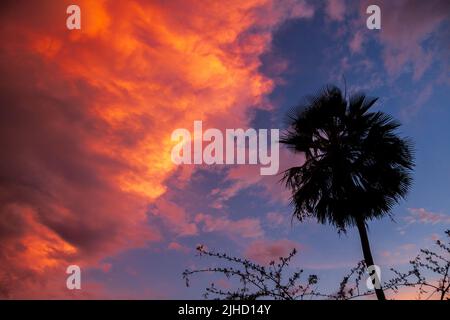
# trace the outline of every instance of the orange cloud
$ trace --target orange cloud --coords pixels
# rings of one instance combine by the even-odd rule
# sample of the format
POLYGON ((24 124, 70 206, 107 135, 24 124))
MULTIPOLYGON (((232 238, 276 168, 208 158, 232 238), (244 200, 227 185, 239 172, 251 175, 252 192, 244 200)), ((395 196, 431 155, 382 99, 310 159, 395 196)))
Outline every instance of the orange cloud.
MULTIPOLYGON (((17 297, 27 296, 27 292, 38 292, 52 272, 62 273, 66 264, 73 261, 96 267, 102 258, 126 249, 142 246, 162 238, 160 231, 148 223, 146 213, 147 204, 154 202, 167 191, 166 180, 177 170, 170 160, 170 134, 175 128, 191 126, 193 120, 201 119, 218 128, 247 125, 247 110, 257 105, 270 108, 264 96, 272 90, 273 81, 259 72, 259 55, 268 48, 272 29, 287 18, 312 16, 313 10, 302 1, 286 1, 282 3, 266 0, 214 2, 188 1, 78 1, 82 14, 82 30, 70 31, 65 28, 65 9, 71 2, 45 0, 38 3, 10 2, 2 8, 0 16, 0 33, 5 45, 0 50, 0 90, 3 107, 0 111, 0 135, 2 150, 0 194, 1 274, 2 287, 9 290, 0 294, 17 297), (14 285, 23 274, 40 281, 30 281, 19 287, 14 285)), ((62 289, 51 294, 43 291, 42 296, 71 296, 62 289)), ((183 181, 189 180, 189 169, 183 181)), ((164 218, 164 206, 160 212, 164 218)))

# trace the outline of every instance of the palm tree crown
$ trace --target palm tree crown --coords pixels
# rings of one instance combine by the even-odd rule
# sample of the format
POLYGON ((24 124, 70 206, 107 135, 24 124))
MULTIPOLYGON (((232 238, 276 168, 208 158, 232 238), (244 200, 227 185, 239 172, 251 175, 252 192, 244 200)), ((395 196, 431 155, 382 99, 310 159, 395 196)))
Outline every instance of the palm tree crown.
POLYGON ((280 141, 296 152, 304 153, 305 159, 304 164, 289 169, 285 172, 284 179, 288 188, 292 190, 292 202, 295 208, 294 215, 301 220, 309 216, 315 217, 321 223, 329 223, 335 226, 341 231, 360 222, 389 215, 393 205, 406 195, 412 182, 411 173, 414 165, 412 146, 409 140, 398 137, 396 131, 400 124, 384 112, 368 112, 378 98, 369 98, 362 94, 353 95, 347 100, 338 87, 330 86, 315 96, 306 98, 306 103, 296 107, 289 116, 289 127, 280 141))

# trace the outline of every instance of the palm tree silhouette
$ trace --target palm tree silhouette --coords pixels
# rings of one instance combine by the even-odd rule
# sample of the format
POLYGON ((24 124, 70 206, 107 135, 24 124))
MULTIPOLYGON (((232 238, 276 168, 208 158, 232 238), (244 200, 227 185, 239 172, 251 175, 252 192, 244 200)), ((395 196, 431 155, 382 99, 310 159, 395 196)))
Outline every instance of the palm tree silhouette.
MULTIPOLYGON (((285 171, 283 179, 292 193, 292 203, 294 207, 294 217, 302 220, 307 217, 315 217, 319 223, 330 223, 345 233, 347 227, 357 226, 359 232, 364 259, 367 266, 374 265, 366 228, 367 221, 389 215, 392 208, 399 200, 405 197, 412 182, 411 176, 414 165, 412 142, 396 135, 396 129, 401 125, 388 115, 382 112, 369 112, 370 108, 374 105, 378 98, 368 98, 364 94, 352 95, 348 100, 338 87, 330 86, 314 96, 307 97, 305 103, 298 106, 289 114, 289 127, 279 141, 292 150, 305 155, 305 162, 300 166, 293 167, 285 171)), ((378 300, 384 300, 385 296, 382 289, 375 289, 378 300)))

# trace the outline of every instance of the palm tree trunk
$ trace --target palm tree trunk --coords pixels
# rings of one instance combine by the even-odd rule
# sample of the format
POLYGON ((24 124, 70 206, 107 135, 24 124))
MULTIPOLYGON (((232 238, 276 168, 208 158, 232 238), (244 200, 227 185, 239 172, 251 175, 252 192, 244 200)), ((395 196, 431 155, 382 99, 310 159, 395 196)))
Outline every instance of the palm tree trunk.
MULTIPOLYGON (((370 266, 374 265, 373 259, 369 243, 369 241, 366 228, 365 223, 363 219, 358 219, 356 222, 360 237, 363 254, 365 262, 367 267, 370 266)), ((384 292, 380 287, 379 289, 375 288, 375 292, 378 299, 379 300, 386 300, 384 293, 384 292)))

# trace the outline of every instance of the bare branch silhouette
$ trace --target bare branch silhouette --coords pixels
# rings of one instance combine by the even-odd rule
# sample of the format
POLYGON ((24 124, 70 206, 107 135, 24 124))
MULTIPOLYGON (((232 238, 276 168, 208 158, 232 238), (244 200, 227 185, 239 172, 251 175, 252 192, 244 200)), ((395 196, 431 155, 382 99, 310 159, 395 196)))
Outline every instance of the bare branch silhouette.
MULTIPOLYGON (((240 284, 239 288, 226 290, 217 286, 213 283, 205 289, 204 297, 208 298, 232 300, 253 300, 262 298, 280 300, 328 299, 337 300, 350 300, 375 295, 375 290, 369 290, 361 284, 367 275, 365 262, 361 261, 344 276, 335 292, 326 294, 318 289, 319 277, 314 274, 305 275, 304 269, 289 270, 289 266, 297 252, 294 248, 287 257, 279 257, 277 261, 272 261, 266 266, 258 264, 247 259, 232 256, 228 254, 208 250, 203 246, 198 246, 197 251, 199 255, 218 259, 229 265, 225 267, 210 267, 194 270, 186 270, 182 273, 188 287, 190 283, 190 277, 197 274, 208 273, 225 275, 229 279, 237 279, 240 284)), ((382 290, 397 293, 401 287, 419 287, 419 297, 426 295, 425 299, 429 299, 437 294, 440 300, 450 299, 450 230, 447 230, 448 244, 438 239, 435 243, 438 248, 434 251, 427 249, 421 249, 419 254, 414 260, 410 261, 411 270, 403 273, 393 268, 389 269, 394 273, 394 277, 382 284, 382 290)))
POLYGON ((186 270, 182 273, 188 287, 189 285, 189 277, 195 274, 202 273, 217 273, 225 275, 228 278, 235 278, 240 281, 241 287, 235 290, 225 290, 218 288, 213 282, 206 290, 204 297, 208 299, 211 295, 215 298, 219 298, 233 300, 252 300, 260 298, 272 298, 278 300, 292 300, 303 299, 309 296, 319 295, 315 289, 318 279, 316 275, 311 274, 303 278, 304 271, 300 269, 294 272, 288 277, 286 275, 286 269, 297 252, 294 248, 287 257, 281 257, 276 261, 271 261, 268 266, 260 265, 249 260, 231 256, 227 254, 207 250, 202 246, 198 246, 197 251, 200 256, 207 256, 217 258, 233 264, 233 266, 227 267, 215 267, 196 270, 186 270))
POLYGON ((392 289, 397 290, 399 286, 418 287, 419 291, 419 297, 426 295, 424 299, 429 299, 436 295, 441 300, 450 300, 450 229, 445 231, 447 237, 447 243, 440 240, 434 241, 437 248, 433 251, 429 249, 421 249, 419 254, 410 263, 411 269, 404 273, 392 268, 391 270, 395 273, 396 277, 388 282, 387 286, 391 287, 392 289))

